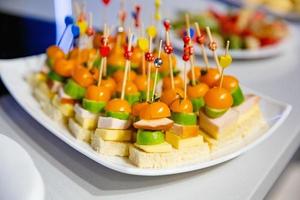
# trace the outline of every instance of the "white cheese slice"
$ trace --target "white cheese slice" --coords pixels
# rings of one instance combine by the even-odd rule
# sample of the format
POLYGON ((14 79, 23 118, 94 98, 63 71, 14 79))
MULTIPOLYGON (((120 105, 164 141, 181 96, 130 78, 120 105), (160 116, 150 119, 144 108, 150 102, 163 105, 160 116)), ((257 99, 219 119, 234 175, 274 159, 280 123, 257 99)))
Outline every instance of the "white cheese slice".
POLYGON ((122 120, 110 117, 104 117, 100 116, 98 120, 98 128, 103 129, 128 129, 131 125, 131 121, 129 120, 122 120))
POLYGON ((87 110, 83 108, 78 104, 75 104, 74 109, 75 113, 82 118, 95 119, 95 121, 98 117, 98 115, 94 113, 90 112, 87 110))

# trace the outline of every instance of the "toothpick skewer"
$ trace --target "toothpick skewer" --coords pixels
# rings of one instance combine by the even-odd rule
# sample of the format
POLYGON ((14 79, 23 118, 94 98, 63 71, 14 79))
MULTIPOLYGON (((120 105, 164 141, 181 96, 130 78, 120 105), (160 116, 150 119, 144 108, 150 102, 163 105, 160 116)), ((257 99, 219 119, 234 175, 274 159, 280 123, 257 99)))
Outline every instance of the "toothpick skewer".
MULTIPOLYGON (((147 71, 148 69, 147 74, 147 98, 146 96, 147 103, 150 99, 150 89, 151 85, 150 87, 151 83, 151 67, 152 63, 150 62, 148 62, 147 65, 147 71)), ((153 37, 149 36, 149 53, 153 54, 152 53, 152 38, 153 37)))
MULTIPOLYGON (((195 85, 196 84, 195 77, 195 70, 194 61, 194 57, 192 54, 190 57, 190 61, 192 76, 192 85, 195 85)), ((190 38, 189 46, 190 45, 191 47, 192 43, 192 39, 190 29, 190 23, 189 16, 187 13, 185 16, 187 31, 187 33, 190 38)))
POLYGON ((209 48, 213 53, 214 58, 219 71, 220 73, 222 69, 222 67, 220 65, 217 54, 216 49, 217 49, 217 45, 215 41, 213 40, 211 32, 209 27, 207 25, 206 30, 210 41, 209 46, 209 48))
MULTIPOLYGON (((107 57, 102 57, 101 60, 99 72, 98 85, 99 87, 101 84, 103 73, 103 71, 105 67, 107 57)), ((107 46, 108 42, 109 29, 108 31, 107 26, 108 25, 104 24, 104 31, 103 35, 104 39, 104 46, 107 46)))
POLYGON ((200 30, 199 25, 196 21, 195 23, 196 30, 197 34, 197 37, 199 37, 199 41, 196 41, 199 43, 201 51, 201 55, 202 54, 205 65, 205 70, 207 71, 209 67, 209 63, 208 59, 204 45, 204 41, 201 41, 202 37, 201 39, 202 36, 204 40, 204 35, 202 35, 200 30))
POLYGON ((184 78, 184 99, 188 98, 187 97, 187 82, 186 78, 187 80, 186 69, 186 62, 184 62, 184 72, 183 70, 184 78))
MULTIPOLYGON (((122 86, 121 99, 124 100, 125 96, 125 91, 128 77, 130 65, 130 57, 132 56, 128 56, 127 58, 126 56, 125 69, 124 76, 122 86)), ((128 35, 129 35, 127 52, 130 54, 129 52, 131 52, 133 35, 129 29, 128 35)), ((126 55, 126 52, 125 53, 126 55)))
POLYGON ((154 62, 155 66, 155 75, 153 87, 152 99, 152 103, 154 101, 155 91, 157 83, 158 73, 158 71, 162 64, 161 56, 162 46, 162 40, 160 40, 159 47, 158 56, 157 60, 156 58, 154 62))
POLYGON ((165 32, 166 30, 165 34, 166 44, 164 48, 165 52, 166 53, 168 54, 168 58, 169 70, 171 82, 171 87, 174 91, 175 87, 174 80, 173 67, 173 63, 172 56, 173 50, 170 40, 170 36, 169 31, 171 26, 169 21, 167 20, 164 21, 165 32))
POLYGON ((80 15, 81 10, 78 2, 76 0, 74 3, 75 14, 76 18, 80 15))
MULTIPOLYGON (((224 67, 222 67, 221 76, 220 83, 219 87, 222 88, 223 83, 224 71, 224 67)), ((230 46, 230 42, 231 41, 227 40, 225 52, 225 56, 228 56, 229 46, 230 46)))

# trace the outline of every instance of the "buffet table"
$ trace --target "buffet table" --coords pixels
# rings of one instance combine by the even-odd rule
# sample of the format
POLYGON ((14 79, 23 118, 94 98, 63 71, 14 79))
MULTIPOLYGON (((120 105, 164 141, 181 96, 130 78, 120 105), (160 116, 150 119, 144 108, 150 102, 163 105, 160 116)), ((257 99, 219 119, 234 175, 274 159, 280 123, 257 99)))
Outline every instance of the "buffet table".
MULTIPOLYGON (((300 142, 300 126, 299 122, 300 116, 299 98, 300 100, 299 61, 300 44, 295 37, 284 55, 263 60, 249 61, 234 61, 232 67, 228 70, 229 74, 238 75, 242 84, 281 101, 291 104, 293 108, 288 118, 271 137, 247 153, 235 159, 208 169, 175 175, 156 177, 149 177, 133 176, 119 173, 106 168, 91 160, 70 147, 50 133, 26 113, 11 96, 7 95, 0 98, 0 133, 10 137, 22 145, 32 158, 44 181, 46 188, 46 199, 100 199, 149 199, 168 199, 176 197, 175 199, 197 199, 201 198, 230 200, 237 199, 262 199, 267 193, 299 146, 300 142)), ((293 36, 300 35, 300 27, 293 27, 293 36)), ((6 61, 0 61, 0 66, 6 61)))

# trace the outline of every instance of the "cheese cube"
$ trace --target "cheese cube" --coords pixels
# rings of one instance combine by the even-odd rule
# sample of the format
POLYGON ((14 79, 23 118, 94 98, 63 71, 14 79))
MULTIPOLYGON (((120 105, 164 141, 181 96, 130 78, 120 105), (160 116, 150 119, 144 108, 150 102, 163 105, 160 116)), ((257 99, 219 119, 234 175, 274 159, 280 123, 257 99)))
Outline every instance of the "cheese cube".
POLYGON ((130 130, 122 130, 104 129, 98 129, 100 128, 96 129, 95 134, 96 134, 100 135, 103 140, 108 141, 131 141, 132 135, 132 131, 130 130))
POLYGON ((89 118, 84 118, 81 116, 77 114, 75 116, 76 121, 82 126, 82 128, 90 130, 95 130, 97 126, 97 119, 89 118))
POLYGON ((171 145, 177 149, 188 148, 188 147, 199 146, 204 144, 203 137, 204 136, 198 135, 194 137, 186 138, 182 138, 179 136, 169 131, 167 132, 166 133, 166 141, 171 144, 171 145))
POLYGON ((171 127, 171 132, 183 138, 193 137, 198 135, 199 127, 196 125, 183 125, 175 123, 174 124, 172 128, 171 127))
POLYGON ((131 125, 131 121, 129 120, 122 120, 110 117, 104 117, 100 116, 98 120, 98 128, 103 129, 120 129, 124 130, 129 128, 131 125))

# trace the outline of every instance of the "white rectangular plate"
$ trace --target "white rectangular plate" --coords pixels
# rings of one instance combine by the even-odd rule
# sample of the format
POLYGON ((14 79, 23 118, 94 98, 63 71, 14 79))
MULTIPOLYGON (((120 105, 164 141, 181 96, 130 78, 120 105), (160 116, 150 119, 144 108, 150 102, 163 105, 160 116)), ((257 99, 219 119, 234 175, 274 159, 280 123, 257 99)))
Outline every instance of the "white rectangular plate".
POLYGON ((260 143, 272 134, 287 117, 291 110, 291 106, 260 94, 243 87, 244 92, 247 93, 251 92, 261 97, 261 101, 260 106, 263 114, 269 126, 269 128, 262 133, 256 138, 242 147, 232 152, 212 160, 204 162, 189 164, 181 166, 163 169, 147 169, 139 168, 131 164, 127 158, 122 158, 114 156, 108 156, 100 155, 93 150, 88 144, 78 141, 70 134, 68 130, 47 116, 41 109, 38 103, 31 94, 31 88, 24 79, 25 76, 32 72, 40 69, 44 56, 34 56, 30 57, 10 60, 0 60, 0 72, 2 80, 11 94, 22 107, 35 119, 52 133, 69 145, 78 151, 96 162, 109 168, 123 173, 144 176, 156 176, 181 173, 206 168, 221 163, 236 157, 249 150, 260 143))

